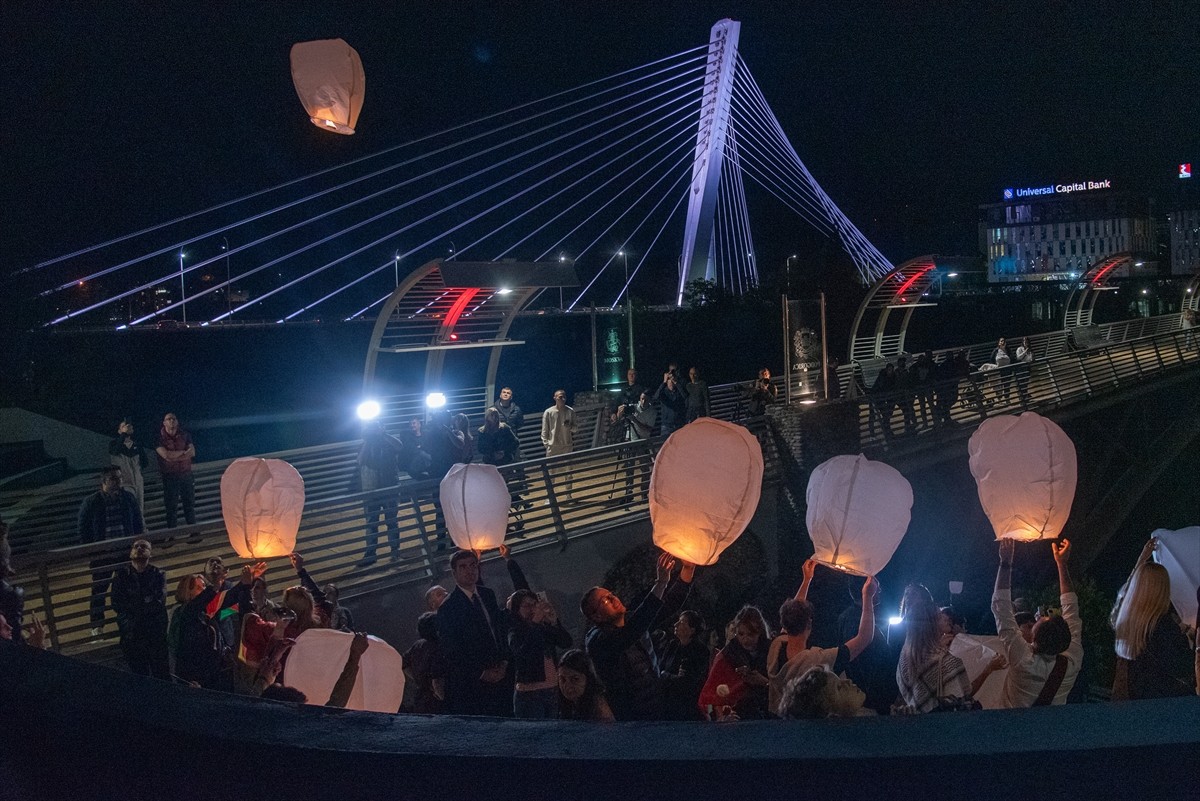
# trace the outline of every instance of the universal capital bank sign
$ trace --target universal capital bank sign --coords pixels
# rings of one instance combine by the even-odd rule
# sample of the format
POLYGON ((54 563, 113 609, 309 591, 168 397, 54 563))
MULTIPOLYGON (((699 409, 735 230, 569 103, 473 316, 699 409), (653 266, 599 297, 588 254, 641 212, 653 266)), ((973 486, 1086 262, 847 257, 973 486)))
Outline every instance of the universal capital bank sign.
POLYGON ((1067 194, 1075 192, 1111 189, 1111 179, 1102 181, 1092 181, 1058 184, 1041 187, 1020 188, 1014 189, 1010 188, 1003 191, 1004 201, 1029 197, 1067 194))

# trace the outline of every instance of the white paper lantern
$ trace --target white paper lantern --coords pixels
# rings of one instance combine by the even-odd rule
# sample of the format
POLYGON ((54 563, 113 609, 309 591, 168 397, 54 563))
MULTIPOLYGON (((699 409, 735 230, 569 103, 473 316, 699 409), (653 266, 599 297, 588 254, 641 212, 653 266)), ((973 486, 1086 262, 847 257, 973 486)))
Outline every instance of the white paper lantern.
POLYGON ((348 135, 355 133, 355 126, 362 107, 365 91, 365 74, 358 53, 341 38, 298 43, 292 47, 290 57, 293 82, 298 95, 308 114, 311 122, 324 130, 348 135))
POLYGON ((711 418, 700 418, 670 434, 655 459, 649 486, 649 508, 655 545, 678 558, 697 565, 711 565, 743 532, 753 516, 760 498, 764 467, 761 445, 746 428, 711 418))
POLYGON ((971 437, 968 445, 970 470, 975 479, 981 504, 994 529, 997 539, 1009 538, 1019 540, 1055 539, 1059 536, 1069 516, 1076 488, 1077 464, 1075 448, 1061 427, 1032 411, 1017 416, 993 417, 983 422, 971 437))
POLYGON ((1200 584, 1200 526, 1192 526, 1176 531, 1157 529, 1151 536, 1160 540, 1154 554, 1154 560, 1165 567, 1169 575, 1171 588, 1171 600, 1182 621, 1190 625, 1195 624, 1197 612, 1197 588, 1200 584))
POLYGON ((806 494, 808 531, 815 548, 813 559, 830 567, 859 576, 876 575, 886 566, 906 532, 911 516, 913 497, 911 485, 896 469, 886 464, 869 460, 864 456, 841 455, 833 457, 815 468, 810 476, 806 494))
POLYGON ((511 495, 503 478, 495 466, 483 464, 460 464, 453 466, 440 483, 439 492, 446 525, 452 540, 458 548, 472 550, 487 550, 497 548, 502 544, 507 529, 511 495))
MULTIPOLYGON (((297 639, 286 660, 282 683, 304 692, 310 704, 323 705, 327 702, 348 659, 353 634, 336 630, 315 628, 304 631, 297 639)), ((345 708, 396 714, 402 702, 405 682, 402 656, 386 642, 374 636, 369 636, 369 646, 360 658, 358 676, 345 708)))
POLYGON ((303 511, 305 495, 303 478, 293 466, 283 460, 250 457, 237 459, 228 466, 221 478, 220 491, 222 513, 231 545, 240 557, 258 559, 288 555, 295 549, 296 538, 303 511))

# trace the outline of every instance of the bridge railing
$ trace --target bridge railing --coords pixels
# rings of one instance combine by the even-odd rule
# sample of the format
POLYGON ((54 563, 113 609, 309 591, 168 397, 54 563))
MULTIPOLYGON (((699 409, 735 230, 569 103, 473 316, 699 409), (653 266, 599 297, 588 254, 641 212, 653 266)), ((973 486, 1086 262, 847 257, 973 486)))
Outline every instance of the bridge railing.
MULTIPOLYGON (((306 556, 306 567, 318 582, 335 581, 344 598, 385 587, 432 582, 443 574, 446 560, 453 549, 435 503, 438 481, 406 482, 394 488, 315 499, 306 504, 295 548, 306 556), (367 560, 369 518, 374 519, 378 552, 376 560, 367 560)), ((510 515, 510 545, 514 552, 551 545, 566 547, 567 540, 648 517, 646 496, 652 463, 663 439, 654 438, 500 467, 515 500, 510 515)), ((26 588, 26 612, 45 620, 52 646, 66 653, 105 655, 116 645, 115 616, 107 604, 97 603, 98 620, 91 615, 93 593, 106 595, 108 576, 128 559, 129 538, 29 553, 17 558, 15 584, 26 588), (96 627, 105 627, 99 637, 90 632, 96 627)), ((235 579, 238 567, 247 561, 234 553, 221 520, 150 533, 155 564, 167 571, 169 596, 181 578, 203 571, 207 558, 222 556, 235 579)), ((766 481, 778 480, 781 460, 763 417, 745 423, 764 446, 766 481)), ((278 595, 282 586, 297 583, 286 557, 266 559, 270 568, 266 576, 278 595)))
MULTIPOLYGON (((1137 318, 1091 326, 1084 329, 1061 329, 1028 336, 1036 360, 1042 360, 1073 352, 1122 343, 1134 339, 1180 330, 1181 314, 1177 312, 1153 317, 1137 318)), ((935 359, 947 358, 962 350, 966 350, 969 361, 977 365, 993 361, 997 340, 984 342, 932 350, 935 359)), ((858 364, 869 386, 885 363, 896 360, 895 356, 859 360, 858 364)), ((843 391, 849 382, 853 365, 840 365, 838 375, 843 391)), ((1008 338, 1009 346, 1014 355, 1020 338, 1008 338)), ((911 365, 914 354, 909 359, 911 365)))
POLYGON ((843 434, 856 439, 860 449, 919 446, 923 440, 931 445, 939 438, 928 435, 946 426, 975 425, 990 416, 1056 408, 1124 391, 1148 380, 1200 364, 1200 333, 1175 329, 1151 335, 1139 334, 1135 325, 1115 332, 1112 344, 992 370, 972 372, 969 376, 938 381, 884 394, 867 394, 839 402, 852 412, 843 418, 848 428, 843 434))

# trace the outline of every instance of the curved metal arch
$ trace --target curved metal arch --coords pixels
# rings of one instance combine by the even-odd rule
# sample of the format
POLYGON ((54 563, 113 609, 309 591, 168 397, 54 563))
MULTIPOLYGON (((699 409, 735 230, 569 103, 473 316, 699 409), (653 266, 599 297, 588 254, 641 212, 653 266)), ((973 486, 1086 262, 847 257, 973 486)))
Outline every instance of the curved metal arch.
POLYGON ((852 325, 849 349, 849 362, 897 355, 903 352, 909 322, 916 308, 935 305, 922 300, 938 277, 937 255, 931 254, 911 259, 897 266, 872 285, 858 309, 852 325), (859 332, 865 323, 870 330, 859 332), (892 311, 899 311, 900 315, 893 315, 892 311))
POLYGON ((1138 257, 1145 255, 1132 252, 1122 252, 1106 257, 1087 271, 1073 287, 1065 305, 1063 328, 1067 329, 1091 325, 1094 307, 1100 292, 1113 288, 1109 282, 1120 269, 1129 267, 1138 257))
POLYGON ((448 286, 442 275, 443 260, 437 259, 417 268, 400 283, 383 304, 372 331, 364 371, 363 392, 371 392, 381 353, 425 354, 425 387, 439 386, 448 353, 458 350, 485 347, 491 349, 485 380, 487 398, 494 397, 495 383, 502 347, 515 343, 506 338, 515 318, 546 285, 537 279, 556 278, 566 284, 574 280, 573 264, 569 267, 571 279, 566 281, 560 271, 568 269, 558 263, 549 265, 506 263, 453 264, 455 268, 484 268, 470 287, 459 282, 448 286), (463 342, 456 341, 456 332, 463 332, 463 342), (559 271, 558 275, 545 275, 546 269, 559 271))
POLYGON ((1181 310, 1190 309, 1194 311, 1200 311, 1200 270, 1198 270, 1183 290, 1181 305, 1181 310))

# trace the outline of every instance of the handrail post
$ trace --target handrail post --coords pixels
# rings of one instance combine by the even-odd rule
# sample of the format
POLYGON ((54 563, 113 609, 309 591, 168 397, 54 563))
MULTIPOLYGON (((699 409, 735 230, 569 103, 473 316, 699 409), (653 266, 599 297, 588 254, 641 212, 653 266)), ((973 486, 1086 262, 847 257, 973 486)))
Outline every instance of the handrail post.
POLYGON ((60 647, 58 636, 56 618, 49 583, 48 566, 44 561, 39 564, 38 573, 43 605, 43 611, 48 629, 52 648, 57 651, 60 647))
POLYGON ((554 484, 553 478, 547 460, 540 463, 540 468, 545 486, 550 509, 556 531, 564 548, 566 544, 566 530, 554 484))
POLYGON ((409 501, 413 510, 414 520, 418 530, 418 535, 422 543, 428 573, 430 578, 435 577, 439 572, 436 568, 434 553, 424 519, 420 501, 415 493, 409 491, 409 501))

